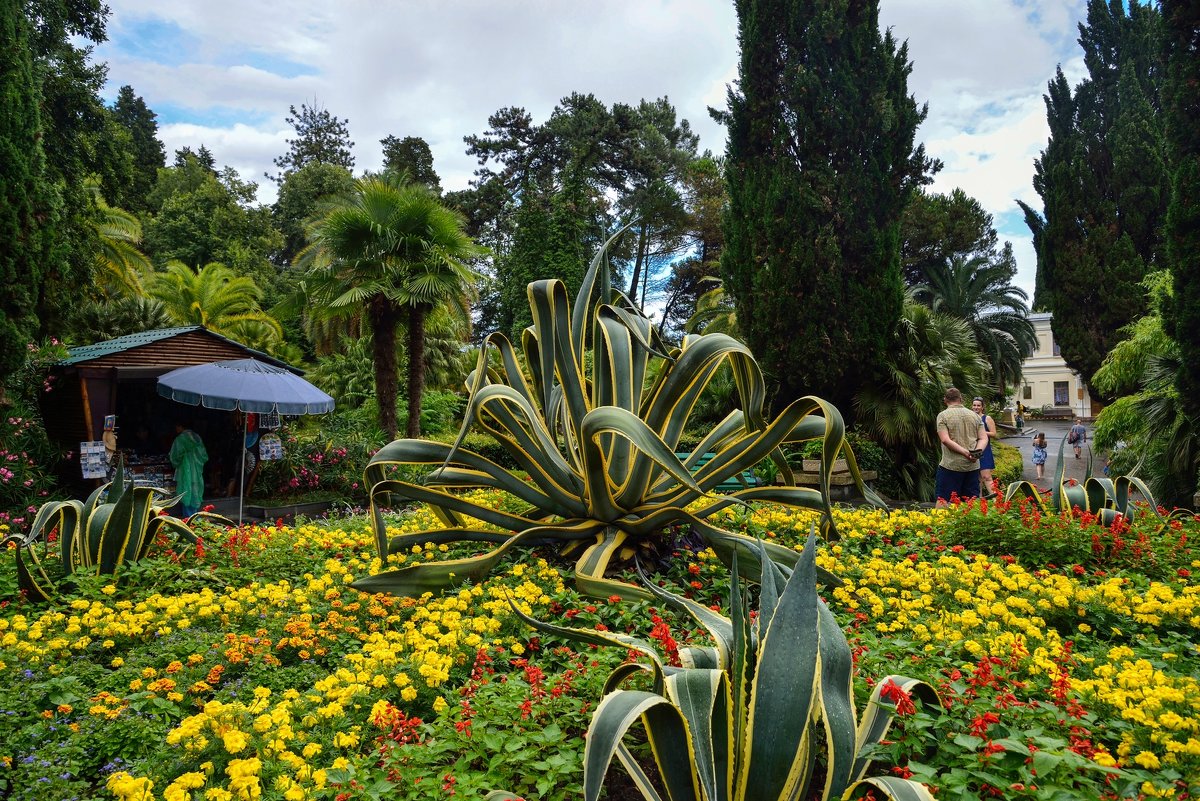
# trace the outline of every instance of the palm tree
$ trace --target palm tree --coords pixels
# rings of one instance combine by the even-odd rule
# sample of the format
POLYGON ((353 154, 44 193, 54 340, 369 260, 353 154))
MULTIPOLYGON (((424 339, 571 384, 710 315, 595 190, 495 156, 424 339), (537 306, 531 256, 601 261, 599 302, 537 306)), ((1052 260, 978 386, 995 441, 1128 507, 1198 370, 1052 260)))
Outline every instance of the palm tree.
POLYGON ((474 273, 464 261, 482 252, 464 231, 465 221, 424 186, 404 183, 400 177, 389 173, 357 180, 351 193, 333 202, 309 228, 310 245, 297 256, 296 264, 309 270, 301 288, 310 303, 331 316, 343 316, 364 309, 372 333, 376 388, 381 427, 392 439, 397 435, 396 400, 398 394, 397 329, 402 322, 407 326, 408 382, 407 437, 420 436, 420 403, 425 381, 425 330, 427 316, 440 304, 449 304, 468 317, 474 273))
POLYGON ((142 279, 153 272, 153 266, 147 257, 138 249, 142 236, 141 224, 136 217, 123 209, 109 206, 102 197, 98 182, 89 178, 85 185, 93 200, 92 213, 88 220, 88 225, 97 236, 98 248, 94 256, 94 278, 105 298, 138 297, 142 292, 142 279))
POLYGON ((980 256, 968 259, 956 254, 940 265, 931 265, 927 272, 928 283, 913 288, 915 297, 935 311, 962 320, 970 327, 981 354, 991 367, 994 388, 999 395, 1006 395, 1008 386, 1020 383, 1023 361, 1037 349, 1037 339, 1033 325, 1028 319, 1027 293, 1009 283, 1012 277, 1011 268, 1004 264, 991 262, 980 256))
POLYGON ((72 344, 87 344, 105 341, 129 334, 169 327, 173 323, 158 300, 139 296, 118 298, 114 300, 100 298, 86 302, 73 309, 65 322, 64 337, 72 344))
POLYGON ((694 314, 685 322, 684 328, 686 333, 723 333, 741 339, 738 327, 737 314, 731 299, 726 292, 721 279, 709 276, 700 280, 699 285, 711 287, 697 298, 694 314))
POLYGON ((943 397, 946 387, 955 386, 969 398, 983 386, 987 365, 979 354, 973 333, 965 322, 932 310, 916 301, 909 292, 889 353, 885 374, 880 380, 865 383, 854 400, 860 424, 891 453, 897 464, 903 492, 915 500, 932 497, 935 469, 940 456, 940 447, 935 429, 937 415, 944 407, 943 397))
POLYGON ((262 291, 251 278, 239 275, 221 263, 209 263, 197 273, 180 261, 171 261, 165 272, 154 275, 148 286, 149 295, 161 302, 168 316, 178 325, 201 325, 214 332, 236 339, 245 335, 253 335, 255 347, 268 347, 282 341, 283 333, 279 322, 259 307, 262 291))

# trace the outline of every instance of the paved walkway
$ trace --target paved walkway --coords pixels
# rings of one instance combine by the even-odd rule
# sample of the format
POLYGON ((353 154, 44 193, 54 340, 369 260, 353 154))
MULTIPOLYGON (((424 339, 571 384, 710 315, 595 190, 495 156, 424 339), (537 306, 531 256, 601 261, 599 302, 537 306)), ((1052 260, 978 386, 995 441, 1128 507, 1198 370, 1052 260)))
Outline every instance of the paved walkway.
MULTIPOLYGON (((1003 443, 1020 448, 1023 460, 1023 477, 1044 490, 1049 489, 1057 467, 1058 448, 1071 426, 1071 422, 1054 420, 1050 421, 1032 420, 1027 422, 1022 435, 1004 435, 1004 431, 999 432, 1003 443), (1046 433, 1048 457, 1045 466, 1044 477, 1040 482, 1036 476, 1036 468, 1032 460, 1032 439, 1040 430, 1046 433)), ((1087 474, 1088 458, 1092 456, 1092 475, 1103 476, 1103 464, 1100 454, 1091 452, 1092 427, 1085 422, 1088 431, 1088 442, 1082 446, 1080 459, 1074 459, 1073 447, 1068 442, 1064 448, 1065 477, 1083 481, 1087 474)))

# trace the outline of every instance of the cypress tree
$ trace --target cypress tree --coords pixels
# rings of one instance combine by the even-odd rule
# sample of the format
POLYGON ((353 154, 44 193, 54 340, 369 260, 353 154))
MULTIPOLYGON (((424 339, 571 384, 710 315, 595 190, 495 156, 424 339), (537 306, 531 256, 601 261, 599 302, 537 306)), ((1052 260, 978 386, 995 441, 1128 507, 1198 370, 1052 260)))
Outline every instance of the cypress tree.
POLYGON ((726 239, 721 268, 736 305, 739 324, 773 388, 777 408, 806 393, 832 400, 848 416, 855 391, 881 370, 889 338, 901 316, 903 285, 900 262, 900 217, 912 194, 935 166, 914 143, 915 131, 927 112, 908 94, 908 47, 878 29, 878 3, 873 0, 737 0, 740 53, 738 86, 729 93, 727 113, 716 115, 728 125, 726 170, 730 201, 724 224, 726 239))
POLYGON ((1156 8, 1131 1, 1128 12, 1120 0, 1089 0, 1087 24, 1080 24, 1080 41, 1089 75, 1072 91, 1060 68, 1050 83, 1045 99, 1051 138, 1035 164, 1034 187, 1044 202, 1041 213, 1021 203, 1033 237, 1038 260, 1034 309, 1052 311, 1054 337, 1067 364, 1089 380, 1121 336, 1120 329, 1146 312, 1144 293, 1138 285, 1149 270, 1161 268, 1163 223, 1168 194, 1162 123, 1158 112, 1162 62, 1156 45, 1162 20, 1156 8))
POLYGON ((1200 57, 1200 7, 1188 0, 1163 0, 1162 9, 1165 20, 1165 50, 1167 61, 1167 76, 1163 94, 1168 148, 1171 166, 1171 196, 1165 229, 1166 249, 1174 284, 1174 298, 1165 315, 1165 326, 1179 348, 1181 368, 1178 379, 1178 386, 1184 408, 1193 421, 1200 421, 1200 206, 1197 201, 1200 196, 1200 57))
MULTIPOLYGON (((29 40, 28 24, 20 3, 5 3, 0 10, 0 164, 4 165, 0 173, 0 284, 4 289, 0 294, 0 376, 10 376, 23 364, 27 355, 25 345, 36 335, 38 323, 36 306, 44 261, 44 232, 39 221, 47 212, 44 194, 44 161, 42 153, 38 87, 29 40)), ((0 397, 4 389, 0 381, 0 397)))

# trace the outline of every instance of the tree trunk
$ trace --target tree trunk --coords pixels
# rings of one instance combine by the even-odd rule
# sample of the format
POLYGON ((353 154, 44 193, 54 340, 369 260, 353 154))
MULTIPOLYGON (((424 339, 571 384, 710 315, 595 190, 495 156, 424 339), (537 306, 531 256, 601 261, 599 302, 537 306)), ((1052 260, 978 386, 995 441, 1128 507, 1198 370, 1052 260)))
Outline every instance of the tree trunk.
POLYGON ((429 307, 425 304, 418 304, 409 308, 408 323, 408 367, 407 386, 408 392, 407 437, 417 439, 420 435, 421 400, 425 381, 424 351, 425 347, 425 321, 429 307))
POLYGON ((390 440, 396 439, 398 434, 396 406, 398 392, 397 345, 397 329, 400 317, 399 311, 392 302, 384 298, 378 297, 371 300, 368 311, 373 335, 373 352, 376 396, 379 408, 379 425, 390 440))
MULTIPOLYGON (((631 303, 637 303, 638 291, 639 284, 641 281, 641 273, 647 247, 648 233, 648 223, 643 220, 639 229, 639 235, 635 259, 635 264, 628 294, 629 299, 631 303)), ((644 305, 644 298, 643 303, 638 306, 644 305)))

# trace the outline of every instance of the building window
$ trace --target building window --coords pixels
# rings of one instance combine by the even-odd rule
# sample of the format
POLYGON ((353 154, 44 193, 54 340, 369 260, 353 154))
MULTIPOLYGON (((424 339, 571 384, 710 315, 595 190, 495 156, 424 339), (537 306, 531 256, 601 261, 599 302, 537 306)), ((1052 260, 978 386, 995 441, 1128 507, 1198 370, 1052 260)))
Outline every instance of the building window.
POLYGON ((1054 406, 1070 406, 1069 395, 1069 382, 1063 381, 1057 381, 1053 383, 1054 406))
POLYGON ((1059 344, 1053 341, 1052 346, 1053 355, 1056 357, 1060 357, 1061 355, 1059 344))
POLYGON ((1023 389, 1023 400, 1031 400, 1033 394, 1032 385, 1025 385, 1023 389))

